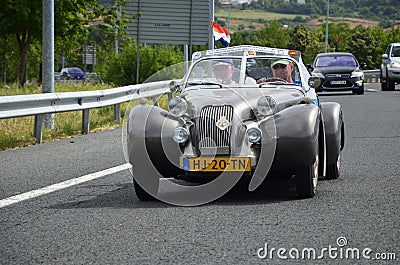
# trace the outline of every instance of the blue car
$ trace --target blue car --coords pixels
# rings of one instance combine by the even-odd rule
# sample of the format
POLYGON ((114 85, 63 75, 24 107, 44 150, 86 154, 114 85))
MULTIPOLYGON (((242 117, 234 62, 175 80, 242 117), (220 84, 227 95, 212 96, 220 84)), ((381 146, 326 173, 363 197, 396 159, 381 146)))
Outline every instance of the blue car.
POLYGON ((84 80, 86 75, 85 74, 80 68, 76 67, 70 67, 68 68, 63 68, 60 73, 61 79, 66 79, 66 80, 70 79, 79 80, 84 80))

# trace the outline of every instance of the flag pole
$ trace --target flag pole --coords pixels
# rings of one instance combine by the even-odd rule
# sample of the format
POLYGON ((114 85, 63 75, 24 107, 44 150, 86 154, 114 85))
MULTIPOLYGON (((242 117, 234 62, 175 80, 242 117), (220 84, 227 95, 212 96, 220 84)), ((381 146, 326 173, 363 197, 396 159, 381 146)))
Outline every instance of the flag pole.
MULTIPOLYGON (((215 44, 213 30, 211 23, 210 24, 210 28, 209 45, 209 49, 212 50, 214 49, 214 42, 215 44)), ((210 21, 214 21, 215 10, 214 9, 215 0, 210 0, 210 21)))

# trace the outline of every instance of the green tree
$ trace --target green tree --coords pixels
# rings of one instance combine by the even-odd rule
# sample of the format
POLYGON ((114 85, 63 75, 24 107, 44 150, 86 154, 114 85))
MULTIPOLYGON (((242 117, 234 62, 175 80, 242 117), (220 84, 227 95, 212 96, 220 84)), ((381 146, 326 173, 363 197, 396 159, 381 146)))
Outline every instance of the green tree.
POLYGON ((369 69, 378 69, 381 62, 381 50, 379 44, 380 40, 377 35, 373 34, 375 29, 369 27, 367 28, 359 26, 354 28, 349 42, 346 51, 350 52, 355 55, 359 62, 366 63, 369 69))
POLYGON ((286 29, 281 27, 283 26, 278 22, 276 21, 271 21, 264 26, 259 32, 258 37, 259 41, 260 42, 256 44, 258 45, 270 47, 286 48, 288 45, 290 36, 289 35, 290 32, 286 29))
MULTIPOLYGON (((17 41, 19 54, 18 81, 22 87, 26 82, 28 71, 28 62, 31 45, 35 40, 40 43, 42 39, 42 0, 3 0, 0 12, 0 34, 3 36, 15 35, 17 41)), ((70 43, 77 40, 83 40, 88 36, 90 24, 94 21, 101 20, 109 24, 118 21, 118 17, 115 9, 105 8, 98 4, 98 0, 76 0, 72 1, 54 0, 55 18, 55 33, 60 48, 65 48, 70 43)), ((126 1, 121 0, 117 0, 117 4, 126 4, 126 1)))
MULTIPOLYGON (((136 40, 130 39, 125 44, 118 56, 112 57, 110 59, 105 65, 104 63, 101 72, 102 78, 105 82, 120 86, 135 84, 136 80, 137 55, 138 49, 136 40)), ((157 72, 166 67, 181 63, 183 60, 183 52, 175 46, 149 45, 141 46, 140 50, 139 83, 143 83, 147 79, 157 72)), ((170 76, 165 79, 170 79, 177 78, 176 76, 170 76)), ((183 77, 183 67, 182 72, 177 74, 178 76, 183 77)), ((154 82, 158 77, 153 77, 154 82)))

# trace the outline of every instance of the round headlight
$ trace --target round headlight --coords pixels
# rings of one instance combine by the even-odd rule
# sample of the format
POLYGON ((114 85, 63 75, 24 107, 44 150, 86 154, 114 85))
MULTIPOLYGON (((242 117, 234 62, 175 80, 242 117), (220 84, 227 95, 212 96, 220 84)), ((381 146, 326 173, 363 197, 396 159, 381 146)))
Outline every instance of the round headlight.
POLYGON ((179 127, 175 129, 172 136, 174 141, 178 143, 185 143, 189 138, 189 133, 187 129, 182 127, 179 127))
POLYGON ((187 103, 183 98, 179 97, 175 97, 169 101, 168 107, 169 111, 172 115, 176 117, 180 117, 184 115, 186 113, 187 109, 187 103))
POLYGON ((268 96, 264 96, 260 98, 257 103, 258 112, 262 115, 271 115, 275 112, 276 102, 272 97, 268 96))
POLYGON ((249 142, 254 143, 260 142, 262 134, 262 133, 260 129, 255 127, 251 127, 253 128, 249 128, 246 133, 247 134, 247 138, 249 142))

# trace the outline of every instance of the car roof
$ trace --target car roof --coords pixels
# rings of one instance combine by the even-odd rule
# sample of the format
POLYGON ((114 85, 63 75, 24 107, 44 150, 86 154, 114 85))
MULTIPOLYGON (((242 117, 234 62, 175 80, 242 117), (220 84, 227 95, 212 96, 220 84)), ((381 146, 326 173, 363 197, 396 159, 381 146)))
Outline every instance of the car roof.
POLYGON ((242 56, 246 55, 247 57, 260 56, 264 55, 282 57, 286 57, 294 59, 298 62, 301 62, 301 52, 294 50, 275 48, 258 46, 248 45, 238 45, 240 46, 235 46, 217 49, 213 49, 209 50, 195 52, 192 56, 192 60, 193 62, 203 58, 219 56, 242 56))
POLYGON ((352 53, 344 52, 328 52, 326 53, 321 53, 317 54, 316 58, 317 57, 326 56, 337 56, 346 55, 355 57, 352 53))

